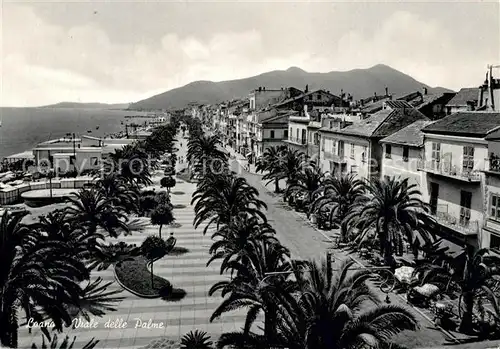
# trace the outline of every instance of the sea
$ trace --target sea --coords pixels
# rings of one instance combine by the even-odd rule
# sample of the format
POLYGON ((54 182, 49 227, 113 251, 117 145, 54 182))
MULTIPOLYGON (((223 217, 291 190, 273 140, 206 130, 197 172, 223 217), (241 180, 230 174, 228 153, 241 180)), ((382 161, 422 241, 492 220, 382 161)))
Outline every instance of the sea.
POLYGON ((100 137, 125 130, 125 125, 133 123, 142 124, 148 119, 132 117, 147 114, 135 111, 115 110, 87 109, 53 108, 0 108, 0 160, 7 156, 30 150, 39 143, 64 136, 68 133, 75 133, 79 136, 88 135, 100 137))

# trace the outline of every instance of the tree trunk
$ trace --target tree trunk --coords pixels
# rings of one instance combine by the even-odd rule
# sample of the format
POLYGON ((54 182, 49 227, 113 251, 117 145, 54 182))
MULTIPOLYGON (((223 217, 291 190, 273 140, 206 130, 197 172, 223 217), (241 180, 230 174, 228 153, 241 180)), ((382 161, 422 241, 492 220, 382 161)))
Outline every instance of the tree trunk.
POLYGON ((13 311, 0 312, 0 343, 4 346, 11 348, 18 348, 18 325, 16 315, 13 311))
POLYGON ((465 310, 462 316, 461 322, 459 328, 459 332, 467 334, 473 333, 473 322, 472 320, 473 314, 474 296, 472 292, 464 292, 462 296, 462 300, 465 306, 465 310))
POLYGON ((154 288, 154 280, 153 267, 154 263, 151 259, 151 286, 153 290, 154 288))
POLYGON ((275 193, 279 193, 280 190, 279 185, 279 181, 276 177, 275 180, 275 193))
POLYGON ((159 227, 159 236, 161 239, 161 236, 162 224, 160 224, 159 227))
POLYGON ((273 310, 270 310, 265 313, 264 326, 264 332, 265 338, 267 343, 272 344, 274 343, 275 335, 276 322, 275 313, 273 310))

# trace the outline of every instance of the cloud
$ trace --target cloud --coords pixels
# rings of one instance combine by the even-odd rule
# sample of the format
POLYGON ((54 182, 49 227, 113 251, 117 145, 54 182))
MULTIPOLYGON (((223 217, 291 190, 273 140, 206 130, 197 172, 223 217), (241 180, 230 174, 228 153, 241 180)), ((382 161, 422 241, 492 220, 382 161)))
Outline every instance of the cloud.
MULTIPOLYGON (((271 70, 298 66, 308 71, 322 72, 366 67, 380 63, 388 64, 428 84, 457 88, 464 85, 477 85, 483 77, 485 65, 498 57, 499 45, 485 30, 464 40, 463 30, 457 35, 459 27, 450 28, 436 18, 404 10, 385 12, 368 26, 369 14, 366 22, 355 24, 362 17, 347 4, 343 14, 341 5, 335 5, 335 12, 326 4, 328 11, 318 5, 300 6, 291 5, 287 17, 275 13, 285 5, 245 4, 244 12, 234 17, 213 5, 179 8, 169 17, 173 22, 150 27, 163 19, 160 9, 153 11, 150 7, 143 15, 139 9, 147 8, 134 4, 139 18, 132 17, 123 4, 112 4, 125 10, 116 12, 116 20, 109 16, 100 22, 91 17, 92 10, 82 18, 75 17, 84 10, 74 5, 43 11, 32 6, 7 3, 2 7, 3 27, 0 73, 2 77, 1 105, 29 106, 53 103, 63 100, 79 101, 120 102, 134 101, 165 90, 181 86, 195 80, 212 80, 217 81, 247 77, 271 70), (122 23, 126 18, 132 26, 127 29, 122 23)), ((476 28, 471 22, 469 28, 476 28)))

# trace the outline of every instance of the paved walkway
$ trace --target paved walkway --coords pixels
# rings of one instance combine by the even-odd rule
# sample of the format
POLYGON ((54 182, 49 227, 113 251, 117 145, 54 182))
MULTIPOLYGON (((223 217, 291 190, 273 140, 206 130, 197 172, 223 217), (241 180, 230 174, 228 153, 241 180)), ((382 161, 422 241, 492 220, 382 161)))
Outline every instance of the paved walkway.
MULTIPOLYGON (((222 300, 219 294, 209 297, 207 292, 213 284, 226 278, 219 274, 220 263, 215 262, 209 267, 205 267, 209 257, 208 250, 211 244, 210 236, 202 236, 204 225, 195 230, 192 226, 194 213, 190 203, 195 184, 182 182, 176 185, 172 192, 172 203, 184 205, 187 207, 173 210, 177 221, 181 226, 177 228, 163 228, 161 235, 167 237, 172 230, 177 240, 176 246, 189 249, 188 253, 176 256, 167 256, 154 264, 154 273, 171 281, 174 287, 184 289, 188 294, 179 302, 169 302, 159 299, 142 299, 125 291, 121 294, 126 298, 117 305, 117 311, 106 314, 103 318, 95 318, 98 323, 97 328, 90 329, 84 328, 68 329, 64 332, 71 337, 76 336, 75 348, 80 348, 93 337, 100 340, 96 348, 139 348, 160 337, 176 340, 191 330, 199 329, 208 332, 214 343, 223 332, 239 331, 244 325, 246 311, 241 311, 224 314, 221 319, 210 323, 208 319, 222 300), (150 320, 157 325, 163 321, 164 328, 136 328, 137 318, 146 323, 150 320), (126 329, 105 328, 105 324, 108 319, 115 321, 127 321, 126 329)), ((19 348, 31 348, 31 342, 41 343, 41 332, 35 328, 30 335, 24 326, 19 332, 19 348)), ((149 225, 143 232, 134 232, 131 236, 121 237, 119 241, 140 245, 147 235, 158 235, 158 227, 149 225)), ((108 271, 94 272, 93 277, 101 277, 106 281, 114 281, 113 269, 109 267, 108 271)), ((185 141, 178 155, 185 155, 185 141)), ((122 289, 115 282, 110 289, 122 289)), ((155 179, 156 185, 161 175, 155 179)))

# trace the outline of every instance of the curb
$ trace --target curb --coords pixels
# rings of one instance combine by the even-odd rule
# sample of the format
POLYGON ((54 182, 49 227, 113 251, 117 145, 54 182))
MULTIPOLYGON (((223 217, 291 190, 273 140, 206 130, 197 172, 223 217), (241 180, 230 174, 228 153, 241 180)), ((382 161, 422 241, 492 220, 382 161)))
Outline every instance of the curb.
POLYGON ((123 285, 116 273, 116 270, 114 266, 113 267, 113 272, 115 279, 119 286, 120 286, 125 290, 139 297, 147 299, 151 299, 160 298, 160 295, 145 295, 140 293, 136 291, 134 291, 127 287, 123 285))
MULTIPOLYGON (((448 331, 444 329, 440 326, 435 324, 435 322, 419 309, 408 303, 408 302, 402 295, 398 294, 394 294, 402 300, 407 304, 426 320, 430 322, 434 327, 442 332, 446 336, 451 340, 457 343, 459 342, 458 338, 448 331)), ((331 243, 335 242, 331 238, 309 221, 306 220, 296 212, 292 208, 291 212, 298 217, 313 229, 318 232, 331 243)), ((347 258, 349 258, 357 264, 363 268, 369 268, 360 261, 353 256, 348 254, 347 258)), ((269 192, 273 192, 265 186, 262 186, 269 192)))

